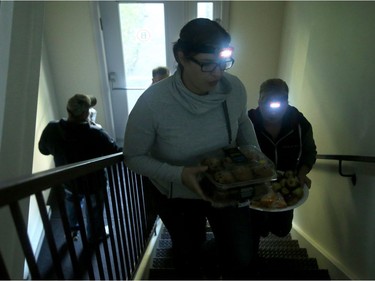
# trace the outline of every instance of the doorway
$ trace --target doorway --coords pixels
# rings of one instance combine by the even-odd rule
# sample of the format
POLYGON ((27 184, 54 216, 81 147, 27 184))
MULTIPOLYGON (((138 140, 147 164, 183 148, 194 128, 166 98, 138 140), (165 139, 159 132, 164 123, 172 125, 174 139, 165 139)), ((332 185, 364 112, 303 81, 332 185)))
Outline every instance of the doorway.
POLYGON ((123 145, 123 138, 129 113, 139 97, 151 83, 152 69, 158 66, 167 66, 172 74, 176 71, 176 65, 172 50, 173 44, 179 37, 180 30, 189 20, 199 17, 204 17, 217 20, 227 29, 229 10, 229 1, 162 1, 158 2, 112 1, 100 1, 99 3, 109 80, 110 80, 112 108, 116 140, 119 145, 123 145))

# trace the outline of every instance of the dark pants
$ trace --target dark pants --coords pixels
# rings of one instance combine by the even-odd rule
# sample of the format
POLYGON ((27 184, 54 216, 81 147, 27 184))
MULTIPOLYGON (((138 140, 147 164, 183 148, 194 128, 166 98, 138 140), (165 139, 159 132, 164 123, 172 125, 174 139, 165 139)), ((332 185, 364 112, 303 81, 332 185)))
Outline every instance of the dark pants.
POLYGON ((174 259, 176 268, 180 274, 180 279, 198 279, 203 278, 201 274, 205 267, 211 267, 216 264, 219 266, 221 275, 223 279, 250 279, 255 270, 252 268, 255 257, 255 252, 253 246, 252 231, 249 211, 248 207, 239 208, 235 207, 217 208, 213 208, 209 203, 202 200, 184 199, 169 199, 163 195, 153 186, 149 180, 145 180, 144 184, 145 188, 151 188, 154 194, 153 198, 154 206, 157 210, 159 215, 171 236, 173 248, 174 259), (208 220, 215 238, 214 242, 212 241, 206 241, 206 221, 208 220))
POLYGON ((294 216, 293 210, 286 211, 282 212, 264 212, 256 210, 250 210, 252 226, 254 230, 253 235, 255 244, 258 251, 259 247, 260 237, 263 236, 267 236, 270 232, 279 237, 283 237, 289 234, 291 230, 292 226, 293 214, 294 216))

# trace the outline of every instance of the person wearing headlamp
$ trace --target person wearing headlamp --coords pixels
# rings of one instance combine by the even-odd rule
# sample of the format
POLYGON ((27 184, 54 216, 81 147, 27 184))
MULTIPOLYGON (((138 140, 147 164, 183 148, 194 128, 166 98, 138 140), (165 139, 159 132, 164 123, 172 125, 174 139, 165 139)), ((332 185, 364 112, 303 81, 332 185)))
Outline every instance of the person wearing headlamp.
POLYGON ((234 146, 249 145, 259 147, 253 127, 247 115, 246 101, 247 97, 244 85, 237 77, 225 72, 234 65, 230 43, 230 35, 216 22, 208 19, 200 18, 189 22, 181 29, 179 38, 173 47, 174 57, 178 64, 176 72, 171 76, 150 86, 138 100, 129 116, 124 139, 124 155, 127 166, 134 171, 144 176, 145 192, 152 192, 152 201, 157 212, 171 235, 175 266, 179 275, 175 279, 203 279, 200 270, 204 263, 212 262, 212 267, 216 269, 214 258, 218 258, 220 276, 204 277, 210 279, 251 279, 254 255, 249 216, 249 208, 241 205, 221 207, 204 193, 204 182, 200 180, 208 167, 200 164, 206 154, 230 145, 234 146), (210 259, 202 249, 206 247, 206 222, 207 218, 215 237, 213 250, 218 249, 218 254, 213 253, 210 259))
MULTIPOLYGON (((275 164, 277 170, 284 171, 294 171, 298 178, 302 187, 305 183, 310 189, 311 185, 311 181, 307 176, 315 163, 317 152, 311 124, 301 112, 296 108, 288 104, 288 97, 289 89, 287 83, 280 78, 266 80, 261 84, 258 103, 258 108, 248 110, 248 115, 254 126, 262 152, 275 164)), ((278 236, 286 236, 292 228, 293 210, 281 212, 262 212, 255 210, 251 210, 252 219, 256 226, 254 228, 259 230, 258 236, 255 236, 259 245, 259 235, 266 236, 270 232, 278 236)))

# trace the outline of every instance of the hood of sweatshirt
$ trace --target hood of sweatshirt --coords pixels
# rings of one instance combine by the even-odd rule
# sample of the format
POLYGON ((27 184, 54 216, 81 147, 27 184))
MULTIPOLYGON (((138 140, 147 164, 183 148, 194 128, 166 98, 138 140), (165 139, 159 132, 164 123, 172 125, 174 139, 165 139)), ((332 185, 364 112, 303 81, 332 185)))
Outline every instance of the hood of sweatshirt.
POLYGON ((192 92, 186 88, 182 81, 181 76, 181 70, 179 69, 173 74, 172 89, 172 94, 175 99, 185 108, 190 112, 194 114, 203 114, 221 105, 226 99, 232 88, 227 78, 225 73, 220 81, 215 88, 206 95, 199 95, 192 92))

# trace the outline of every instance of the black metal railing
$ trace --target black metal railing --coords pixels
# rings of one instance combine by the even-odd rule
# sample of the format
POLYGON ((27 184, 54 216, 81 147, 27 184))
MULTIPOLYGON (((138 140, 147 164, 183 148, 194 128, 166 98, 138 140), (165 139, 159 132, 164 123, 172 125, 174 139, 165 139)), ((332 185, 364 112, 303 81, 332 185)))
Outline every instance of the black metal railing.
MULTIPOLYGON (((7 181, 0 182, 0 208, 9 208, 20 243, 20 247, 28 265, 30 279, 132 279, 139 265, 153 231, 157 215, 149 211, 149 198, 143 189, 142 177, 129 170, 124 163, 122 153, 118 153, 108 156, 94 159, 60 167, 28 176, 7 181), (73 241, 66 212, 64 187, 64 183, 103 169, 108 173, 108 186, 104 196, 104 218, 109 229, 109 238, 95 244, 89 243, 84 225, 85 216, 83 214, 79 201, 75 201, 75 208, 80 227, 80 239, 79 243, 73 241), (47 277, 46 273, 46 264, 41 265, 40 260, 33 251, 24 216, 21 211, 20 201, 35 196, 44 230, 44 240, 42 248, 44 261, 49 261, 47 277), (48 214, 48 201, 43 197, 46 190, 50 190, 49 197, 55 198, 54 207, 52 211, 58 213, 58 225, 54 224, 56 216, 48 214), (65 253, 62 248, 66 249, 65 253)), ((6 264, 5 260, 9 258, 0 252, 0 279, 14 279, 6 264)), ((86 200, 89 210, 92 211, 90 200, 86 200)), ((24 264, 24 260, 20 260, 19 263, 24 264)))
POLYGON ((331 155, 333 154, 328 155, 318 154, 316 159, 335 160, 339 161, 339 164, 338 171, 341 176, 351 178, 352 184, 356 185, 357 180, 357 176, 356 173, 347 174, 343 172, 342 167, 342 162, 345 161, 358 162, 375 163, 375 157, 373 156, 366 156, 346 155, 331 155))

